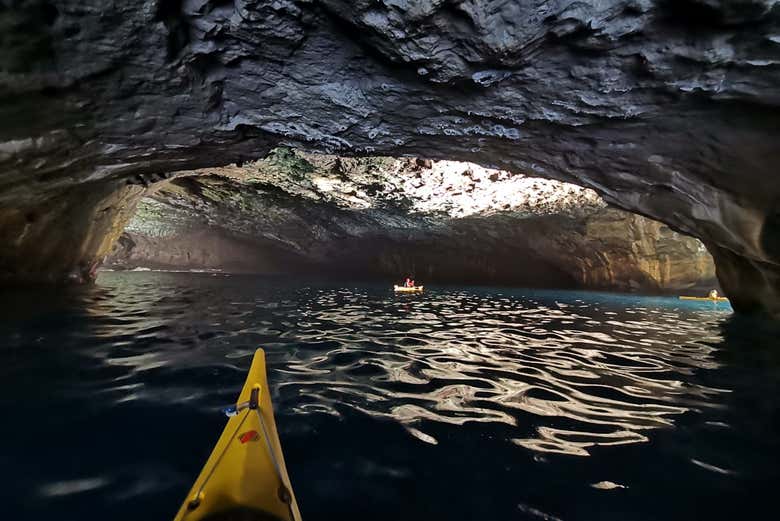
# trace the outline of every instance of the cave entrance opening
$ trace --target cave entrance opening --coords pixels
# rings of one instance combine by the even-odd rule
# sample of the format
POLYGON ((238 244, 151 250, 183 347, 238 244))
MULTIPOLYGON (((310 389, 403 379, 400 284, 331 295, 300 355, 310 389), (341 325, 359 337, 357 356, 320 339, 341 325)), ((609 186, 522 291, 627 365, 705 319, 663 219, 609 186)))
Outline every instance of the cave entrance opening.
POLYGON ((696 289, 705 290, 717 286, 713 261, 700 241, 674 232, 661 223, 608 206, 594 191, 572 184, 531 177, 457 161, 383 157, 349 158, 278 148, 261 160, 245 164, 176 173, 148 184, 134 214, 103 264, 108 269, 179 269, 261 273, 314 273, 347 278, 394 280, 410 274, 427 283, 503 284, 530 287, 581 288, 660 293, 696 289))

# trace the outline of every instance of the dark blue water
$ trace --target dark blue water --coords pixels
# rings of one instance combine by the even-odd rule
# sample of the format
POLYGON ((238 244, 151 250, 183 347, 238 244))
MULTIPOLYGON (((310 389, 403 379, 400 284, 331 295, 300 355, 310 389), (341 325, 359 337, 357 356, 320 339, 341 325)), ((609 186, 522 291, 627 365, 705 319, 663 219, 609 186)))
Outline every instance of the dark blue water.
POLYGON ((97 286, 66 292, 17 292, 4 295, 0 334, 0 472, 0 518, 7 520, 170 520, 225 425, 217 409, 235 400, 256 346, 266 347, 278 424, 290 474, 305 520, 726 519, 775 516, 780 457, 780 341, 769 325, 735 320, 728 305, 591 293, 531 291, 495 288, 433 288, 424 295, 395 296, 386 286, 309 283, 287 279, 197 274, 103 273, 97 286))

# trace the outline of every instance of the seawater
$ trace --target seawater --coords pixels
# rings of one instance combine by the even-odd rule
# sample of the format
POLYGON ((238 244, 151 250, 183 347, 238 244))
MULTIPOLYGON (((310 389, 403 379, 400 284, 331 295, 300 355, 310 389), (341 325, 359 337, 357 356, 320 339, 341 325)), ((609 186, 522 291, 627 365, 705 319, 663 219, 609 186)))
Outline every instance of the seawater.
POLYGON ((60 291, 18 291, 4 294, 0 331, 0 455, 2 520, 164 520, 172 518, 220 434, 225 421, 218 410, 236 399, 256 347, 266 349, 276 415, 287 464, 304 520, 553 520, 728 519, 776 515, 775 491, 780 483, 780 344, 770 325, 736 320, 727 304, 679 301, 675 298, 479 287, 431 287, 423 295, 395 295, 387 285, 248 276, 119 272, 101 274, 96 286, 60 291))

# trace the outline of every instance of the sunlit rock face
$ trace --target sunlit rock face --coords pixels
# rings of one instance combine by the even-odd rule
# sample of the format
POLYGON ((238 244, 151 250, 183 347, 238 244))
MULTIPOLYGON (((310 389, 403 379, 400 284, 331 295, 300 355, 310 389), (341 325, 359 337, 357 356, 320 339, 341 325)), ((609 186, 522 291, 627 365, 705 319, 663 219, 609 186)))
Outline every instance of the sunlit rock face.
MULTIPOLYGON (((21 234, 17 217, 81 189, 100 191, 118 181, 143 184, 174 171, 222 165, 259 158, 280 143, 340 155, 416 156, 469 161, 522 174, 573 181, 596 190, 608 202, 658 220, 701 239, 714 255, 720 279, 736 310, 780 315, 780 180, 775 171, 779 161, 780 14, 775 0, 640 0, 424 1, 168 0, 124 2, 89 0, 31 0, 0 11, 3 43, 0 72, 0 235, 11 238, 2 263, 19 272, 18 261, 47 241, 21 234)), ((73 261, 89 264, 94 248, 79 250, 75 239, 64 263, 41 263, 37 276, 56 278, 70 272, 73 261)), ((85 205, 85 199, 72 197, 69 205, 85 205)), ((51 239, 63 236, 62 230, 50 229, 51 239)))
POLYGON ((714 284, 714 265, 700 241, 683 236, 654 221, 608 207, 593 191, 565 183, 516 175, 463 162, 408 160, 376 157, 355 159, 297 153, 279 148, 265 160, 241 167, 228 167, 178 174, 175 180, 160 185, 149 198, 144 199, 106 266, 117 268, 215 269, 268 273, 307 271, 329 272, 336 275, 383 277, 391 281, 410 274, 429 283, 457 281, 505 283, 552 287, 580 287, 619 290, 670 291, 714 284))
POLYGON ((63 283, 82 283, 93 280, 97 269, 123 231, 124 227, 135 211, 136 205, 146 191, 143 187, 122 185, 101 184, 86 188, 74 187, 60 196, 51 198, 38 204, 26 205, 22 208, 11 206, 0 207, 0 241, 3 245, 0 257, 0 282, 16 284, 63 283))

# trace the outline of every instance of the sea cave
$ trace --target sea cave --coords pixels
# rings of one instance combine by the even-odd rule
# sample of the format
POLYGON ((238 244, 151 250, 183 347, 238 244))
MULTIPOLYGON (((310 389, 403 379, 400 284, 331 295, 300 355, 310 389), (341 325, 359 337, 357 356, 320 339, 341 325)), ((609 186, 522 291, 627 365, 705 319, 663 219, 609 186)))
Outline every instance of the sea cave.
POLYGON ((780 6, 776 0, 136 0, 11 0, 0 5, 0 286, 6 296, 0 331, 0 379, 8 393, 0 411, 19 421, 0 437, 11 474, 11 518, 216 519, 222 517, 277 519, 725 519, 770 509, 778 448, 780 264, 780 6), (211 478, 234 491, 215 490, 211 478))

